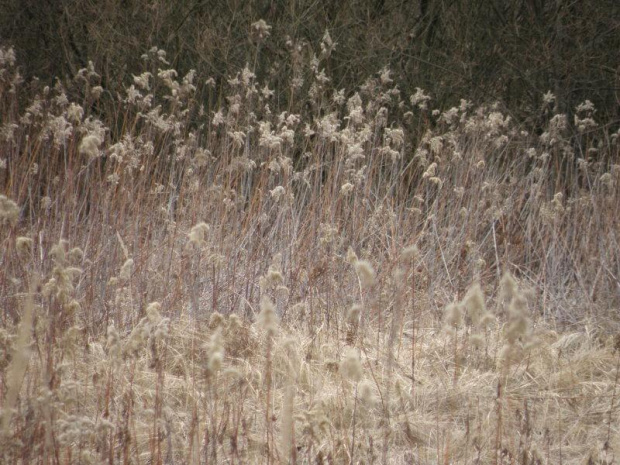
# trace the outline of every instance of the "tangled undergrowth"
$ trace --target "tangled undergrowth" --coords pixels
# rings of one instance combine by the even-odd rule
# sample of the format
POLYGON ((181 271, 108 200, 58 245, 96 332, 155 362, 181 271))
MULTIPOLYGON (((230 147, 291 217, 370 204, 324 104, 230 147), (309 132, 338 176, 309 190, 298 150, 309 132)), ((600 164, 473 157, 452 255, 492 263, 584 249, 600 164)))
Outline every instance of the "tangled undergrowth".
MULTIPOLYGON (((521 463, 614 463, 619 452, 618 408, 620 265, 617 212, 620 206, 618 128, 596 121, 596 109, 586 100, 571 118, 552 112, 553 94, 546 94, 537 129, 522 127, 497 104, 477 106, 466 100, 453 109, 434 109, 431 97, 419 88, 408 94, 394 86, 387 68, 359 89, 333 89, 322 63, 333 43, 327 33, 319 51, 306 66, 314 78, 291 81, 291 100, 306 100, 305 114, 293 114, 273 100, 269 82, 260 82, 249 66, 230 78, 226 89, 213 89, 212 80, 167 68, 166 52, 154 48, 144 55, 143 69, 121 95, 107 95, 93 66, 80 70, 69 88, 21 82, 13 50, 0 47, 0 263, 0 341, 1 457, 3 463, 521 463)), ((255 27, 267 39, 269 30, 260 21, 255 27)))

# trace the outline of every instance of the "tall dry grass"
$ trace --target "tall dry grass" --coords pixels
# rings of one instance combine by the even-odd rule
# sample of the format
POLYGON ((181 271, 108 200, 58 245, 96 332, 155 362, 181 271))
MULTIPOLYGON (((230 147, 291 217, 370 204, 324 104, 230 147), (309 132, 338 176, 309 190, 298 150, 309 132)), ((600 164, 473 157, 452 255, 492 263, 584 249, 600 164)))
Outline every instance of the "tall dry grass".
MULTIPOLYGON (((311 82, 291 81, 290 94, 307 102, 304 114, 293 114, 273 100, 271 89, 247 65, 221 89, 192 72, 182 76, 167 67, 166 53, 153 48, 144 57, 144 70, 104 109, 98 104, 105 92, 93 67, 80 70, 69 88, 22 82, 12 50, 0 48, 0 241, 0 291, 1 455, 3 463, 612 463, 620 449, 617 417, 619 280, 618 222, 620 169, 616 128, 596 120, 596 108, 584 101, 573 122, 552 113, 553 94, 546 94, 538 118, 545 130, 540 135, 512 120, 499 104, 476 105, 464 99, 458 108, 434 109, 432 98, 419 88, 408 94, 392 85, 389 69, 370 79, 361 88, 333 91, 317 45, 311 82)), ((258 43, 268 38, 267 26, 257 22, 258 43)))

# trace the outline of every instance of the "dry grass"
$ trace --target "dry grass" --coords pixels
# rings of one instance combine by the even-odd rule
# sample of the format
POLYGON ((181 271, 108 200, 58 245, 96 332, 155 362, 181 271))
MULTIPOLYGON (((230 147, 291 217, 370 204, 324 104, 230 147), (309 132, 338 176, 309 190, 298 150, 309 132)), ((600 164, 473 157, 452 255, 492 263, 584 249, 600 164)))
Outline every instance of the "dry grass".
POLYGON ((419 89, 409 97, 393 86, 386 70, 361 88, 332 93, 320 59, 307 65, 315 69, 313 82, 291 84, 291 94, 308 101, 306 114, 292 115, 269 99, 268 82, 259 82, 248 67, 231 79, 213 112, 204 109, 199 96, 209 91, 193 73, 179 78, 156 49, 148 53, 144 70, 118 99, 114 113, 100 114, 97 102, 103 92, 95 69, 81 70, 71 89, 25 88, 8 49, 0 49, 0 241, 0 308, 1 462, 6 463, 521 463, 614 463, 620 447, 617 413, 618 351, 620 169, 617 132, 595 120, 595 110, 584 103, 572 125, 546 107, 539 110, 544 132, 537 136, 502 113, 501 104, 477 107, 464 100, 460 108, 433 111, 432 100, 419 89))

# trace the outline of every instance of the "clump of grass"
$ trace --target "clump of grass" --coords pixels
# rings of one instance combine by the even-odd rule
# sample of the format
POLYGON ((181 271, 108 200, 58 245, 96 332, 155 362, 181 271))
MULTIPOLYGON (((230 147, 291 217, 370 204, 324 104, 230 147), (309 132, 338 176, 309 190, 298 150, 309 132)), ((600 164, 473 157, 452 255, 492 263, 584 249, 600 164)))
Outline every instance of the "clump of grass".
MULTIPOLYGON (((613 423, 616 408, 617 358, 610 337, 616 332, 618 231, 614 220, 619 194, 618 134, 596 123, 590 104, 579 109, 575 135, 565 115, 540 114, 544 132, 539 137, 508 117, 500 104, 475 106, 471 101, 442 111, 423 90, 396 89, 386 68, 359 89, 332 90, 327 62, 335 44, 327 34, 306 66, 308 82, 290 82, 292 96, 309 101, 303 113, 295 114, 271 98, 272 81, 249 65, 219 88, 220 105, 208 110, 199 105, 212 88, 193 73, 180 76, 157 47, 145 54, 144 68, 120 95, 114 112, 98 114, 94 87, 85 102, 73 101, 65 87, 33 88, 23 102, 10 95, 0 134, 0 164, 0 310, 0 403, 2 410, 1 460, 126 463, 373 462, 554 463, 613 457, 618 448, 613 423)), ((270 33, 266 23, 252 28, 257 61, 270 33)), ((88 66, 79 76, 96 72, 88 66)))

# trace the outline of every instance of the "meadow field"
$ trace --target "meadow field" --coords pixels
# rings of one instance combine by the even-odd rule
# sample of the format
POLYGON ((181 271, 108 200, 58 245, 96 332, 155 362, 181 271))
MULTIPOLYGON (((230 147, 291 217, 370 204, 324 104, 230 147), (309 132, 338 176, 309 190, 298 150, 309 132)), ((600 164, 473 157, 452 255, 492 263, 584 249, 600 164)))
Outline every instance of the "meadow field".
MULTIPOLYGON (((326 61, 335 45, 327 32, 285 88, 272 89, 268 78, 257 78, 258 46, 254 60, 219 83, 210 76, 171 69, 166 51, 153 47, 136 61, 141 70, 123 83, 122 93, 106 89, 94 64, 79 70, 69 83, 58 80, 55 86, 20 78, 20 58, 10 46, 0 48, 0 464, 523 464, 612 464, 620 457, 619 389, 620 349, 620 133, 617 122, 600 120, 594 104, 586 99, 568 114, 557 112, 555 94, 546 92, 526 125, 501 102, 472 102, 464 94, 453 108, 437 108, 432 95, 422 88, 399 89, 389 68, 370 75, 363 85, 334 91, 326 61)), ((258 44, 269 36, 269 25, 259 21, 252 26, 258 44)))

